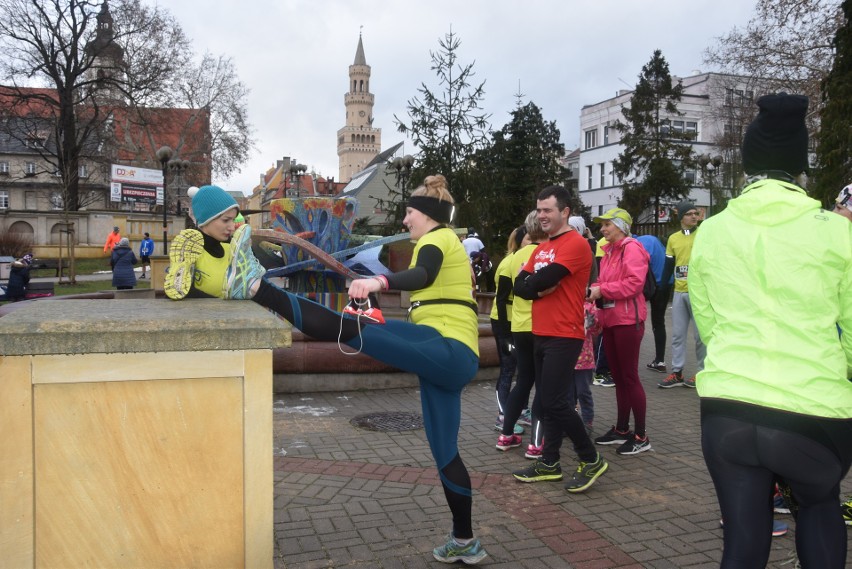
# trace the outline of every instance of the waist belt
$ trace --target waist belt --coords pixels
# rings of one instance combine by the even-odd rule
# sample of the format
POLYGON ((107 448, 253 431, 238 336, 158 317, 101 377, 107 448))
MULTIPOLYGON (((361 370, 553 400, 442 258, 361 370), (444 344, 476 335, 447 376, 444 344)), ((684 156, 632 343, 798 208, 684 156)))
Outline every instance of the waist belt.
POLYGON ((415 309, 423 305, 444 304, 452 304, 465 306, 471 308, 478 317, 478 306, 472 302, 468 301, 453 299, 429 299, 427 300, 421 300, 412 302, 408 310, 408 315, 410 318, 410 313, 415 309))

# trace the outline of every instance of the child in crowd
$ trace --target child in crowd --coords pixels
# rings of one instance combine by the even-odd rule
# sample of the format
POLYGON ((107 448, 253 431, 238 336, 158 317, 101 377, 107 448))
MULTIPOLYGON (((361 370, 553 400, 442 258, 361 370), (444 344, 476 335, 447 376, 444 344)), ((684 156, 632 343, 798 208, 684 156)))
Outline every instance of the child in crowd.
POLYGON ((594 371, 596 366, 594 351, 594 338, 601 333, 602 328, 597 317, 598 310, 593 302, 584 302, 585 322, 585 339, 575 369, 575 379, 572 397, 575 407, 579 403, 580 413, 588 433, 591 434, 593 428, 594 414, 594 404, 591 387, 593 382, 594 371))

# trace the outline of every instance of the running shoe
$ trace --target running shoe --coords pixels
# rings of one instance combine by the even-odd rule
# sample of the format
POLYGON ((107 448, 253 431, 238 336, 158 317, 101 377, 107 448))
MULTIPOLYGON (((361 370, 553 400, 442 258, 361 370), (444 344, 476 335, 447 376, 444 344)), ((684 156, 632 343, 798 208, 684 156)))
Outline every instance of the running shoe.
POLYGON ((263 276, 266 271, 254 255, 251 248, 251 225, 242 225, 233 233, 230 245, 230 258, 225 280, 222 289, 222 299, 250 299, 252 295, 251 288, 255 282, 263 276))
POLYGON ((775 513, 786 514, 790 514, 791 511, 783 495, 779 493, 775 493, 773 500, 773 510, 775 513))
POLYGON ((774 537, 779 537, 785 535, 788 531, 788 527, 786 523, 781 522, 777 520, 773 520, 773 524, 772 535, 774 537))
POLYGON ((666 373, 667 368, 664 362, 658 361, 655 360, 645 366, 647 369, 661 373, 666 373))
POLYGON ((594 440, 595 444, 604 445, 622 444, 633 438, 633 432, 629 430, 623 432, 616 429, 613 425, 610 430, 603 435, 594 440))
POLYGON ((658 387, 666 389, 678 386, 682 386, 684 384, 684 380, 681 371, 674 371, 663 380, 658 383, 658 387))
POLYGON ((684 380, 683 384, 685 387, 694 388, 696 387, 696 376, 692 376, 684 380))
POLYGON ((454 537, 450 534, 446 543, 442 546, 438 547, 433 550, 433 555, 436 560, 446 563, 453 563, 460 561, 466 564, 471 565, 476 564, 485 558, 487 554, 478 539, 474 539, 470 543, 463 545, 457 542, 454 537))
MULTIPOLYGON (((503 415, 498 415, 497 419, 494 425, 494 429, 499 432, 502 432, 503 427, 504 419, 503 415)), ((521 426, 520 421, 515 424, 513 431, 514 435, 520 435, 524 433, 525 429, 521 426)))
POLYGON ((589 463, 585 462, 581 462, 570 480, 565 484, 565 488, 568 492, 579 493, 588 489, 608 468, 608 464, 598 452, 596 461, 589 463))
POLYGON ((548 464, 539 458, 528 467, 513 472, 513 475, 518 481, 530 483, 544 481, 550 481, 561 480, 563 476, 560 464, 558 461, 551 465, 548 464))
POLYGON ((523 410, 517 422, 521 425, 526 426, 532 426, 532 419, 531 410, 528 408, 523 410))
POLYGON ((510 449, 521 446, 522 440, 520 436, 516 435, 512 435, 508 436, 504 435, 500 435, 497 442, 496 447, 497 449, 505 452, 510 449))
POLYGON ((385 320, 382 315, 381 310, 377 307, 373 307, 368 297, 366 300, 349 299, 350 301, 343 310, 343 313, 352 316, 357 319, 366 321, 375 324, 385 324, 385 320))
POLYGON ((633 436, 622 444, 616 451, 617 454, 624 455, 635 455, 652 449, 649 438, 645 435, 644 439, 638 437, 637 435, 633 434, 633 436))
POLYGON ((846 501, 841 504, 842 515, 846 525, 852 525, 852 497, 848 497, 846 501))
POLYGON ((606 371, 605 373, 597 375, 593 381, 593 385, 604 387, 614 387, 615 383, 610 373, 606 371))
POLYGON ((164 291, 169 298, 176 300, 186 297, 193 283, 195 263, 200 258, 204 251, 203 245, 204 241, 202 233, 193 229, 184 229, 173 239, 169 253, 170 264, 166 271, 164 283, 164 291))
POLYGON ((536 446, 532 443, 528 445, 528 446, 525 452, 524 456, 529 459, 535 460, 539 459, 542 455, 543 445, 539 446, 536 446))

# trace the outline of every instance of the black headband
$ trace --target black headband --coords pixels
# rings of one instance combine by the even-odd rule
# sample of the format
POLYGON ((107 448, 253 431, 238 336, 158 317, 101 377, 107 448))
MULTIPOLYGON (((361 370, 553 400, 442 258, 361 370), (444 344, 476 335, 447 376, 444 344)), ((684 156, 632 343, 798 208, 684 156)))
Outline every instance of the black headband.
POLYGON ((434 220, 440 223, 450 223, 454 206, 452 203, 433 197, 419 195, 410 197, 407 206, 416 209, 427 215, 434 220))

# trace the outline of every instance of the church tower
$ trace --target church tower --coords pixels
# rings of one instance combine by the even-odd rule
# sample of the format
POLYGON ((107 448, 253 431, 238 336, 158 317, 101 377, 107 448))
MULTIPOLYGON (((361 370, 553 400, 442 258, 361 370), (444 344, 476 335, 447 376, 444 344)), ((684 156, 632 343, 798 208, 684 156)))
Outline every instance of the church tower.
POLYGON ((349 90, 344 97, 346 113, 346 122, 344 127, 338 130, 337 151, 339 158, 339 181, 346 182, 363 169, 381 151, 381 129, 373 128, 373 115, 374 95, 370 93, 369 84, 371 69, 366 62, 362 40, 360 34, 354 62, 349 68, 349 90))
POLYGON ((113 18, 109 11, 107 0, 104 0, 97 18, 97 26, 95 38, 85 47, 86 55, 92 58, 92 64, 87 73, 87 79, 93 82, 90 89, 99 102, 118 102, 125 99, 117 84, 124 81, 124 70, 126 66, 123 49, 114 42, 113 18))

